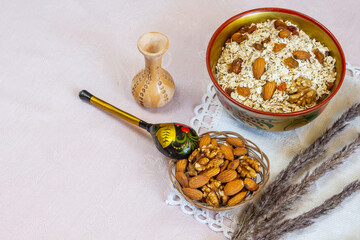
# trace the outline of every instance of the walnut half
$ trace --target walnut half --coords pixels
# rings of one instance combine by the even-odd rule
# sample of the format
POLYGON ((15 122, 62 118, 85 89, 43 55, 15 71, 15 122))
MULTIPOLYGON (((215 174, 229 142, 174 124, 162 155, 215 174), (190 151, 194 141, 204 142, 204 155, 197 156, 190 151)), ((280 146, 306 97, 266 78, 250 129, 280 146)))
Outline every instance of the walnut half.
POLYGON ((308 87, 300 87, 296 93, 289 95, 289 102, 297 104, 299 106, 305 106, 316 102, 316 91, 308 87))
POLYGON ((303 107, 309 104, 312 104, 316 102, 317 94, 315 90, 311 88, 311 81, 312 80, 301 77, 300 77, 293 81, 292 80, 291 84, 287 90, 289 97, 288 101, 291 103, 295 103, 299 106, 303 106, 303 107))

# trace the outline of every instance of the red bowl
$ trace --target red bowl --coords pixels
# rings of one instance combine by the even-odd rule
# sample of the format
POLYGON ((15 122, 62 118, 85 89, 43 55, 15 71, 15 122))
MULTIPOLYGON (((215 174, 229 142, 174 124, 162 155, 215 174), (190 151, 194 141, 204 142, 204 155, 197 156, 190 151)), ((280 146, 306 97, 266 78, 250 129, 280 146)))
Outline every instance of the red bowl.
POLYGON ((224 107, 235 119, 250 127, 267 131, 284 131, 294 129, 303 126, 316 118, 325 108, 329 102, 335 95, 341 86, 345 76, 346 64, 343 51, 339 43, 332 33, 323 25, 314 19, 302 13, 287 9, 275 8, 260 8, 244 12, 232 17, 223 23, 214 33, 208 45, 206 57, 206 61, 208 72, 215 87, 217 96, 224 107), (257 110, 244 105, 229 96, 220 86, 216 78, 216 72, 215 67, 220 55, 225 42, 229 38, 242 26, 247 24, 263 22, 269 19, 275 19, 288 20, 295 24, 308 35, 325 45, 330 51, 331 56, 337 60, 335 66, 337 74, 335 83, 328 97, 314 106, 305 110, 288 113, 274 113, 257 110))

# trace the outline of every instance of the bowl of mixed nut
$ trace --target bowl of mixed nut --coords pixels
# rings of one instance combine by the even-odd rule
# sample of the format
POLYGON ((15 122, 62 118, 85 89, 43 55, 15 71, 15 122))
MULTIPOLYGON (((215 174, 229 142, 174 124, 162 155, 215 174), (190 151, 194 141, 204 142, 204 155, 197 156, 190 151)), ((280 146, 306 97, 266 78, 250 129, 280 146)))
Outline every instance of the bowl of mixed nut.
POLYGON ((169 162, 169 175, 174 187, 183 195, 185 199, 196 207, 203 208, 215 211, 221 211, 235 208, 249 201, 259 194, 265 186, 269 178, 269 174, 270 166, 268 157, 260 149, 256 144, 237 133, 228 131, 222 132, 211 131, 201 135, 198 148, 194 150, 187 159, 174 160, 169 162))
POLYGON ((262 8, 252 10, 236 15, 225 22, 215 31, 208 45, 206 62, 208 71, 215 88, 217 96, 224 107, 235 119, 250 127, 267 131, 284 131, 301 127, 316 118, 324 109, 340 88, 345 76, 345 58, 340 44, 329 30, 313 18, 292 10, 276 8, 262 8))

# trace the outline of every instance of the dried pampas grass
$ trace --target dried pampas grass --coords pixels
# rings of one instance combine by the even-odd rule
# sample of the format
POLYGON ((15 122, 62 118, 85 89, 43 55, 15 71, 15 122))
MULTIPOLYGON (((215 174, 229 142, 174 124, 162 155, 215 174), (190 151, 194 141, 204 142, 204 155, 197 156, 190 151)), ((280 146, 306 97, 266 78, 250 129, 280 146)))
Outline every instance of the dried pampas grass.
POLYGON ((283 235, 292 231, 309 226, 313 219, 321 215, 326 214, 354 192, 359 190, 359 182, 357 181, 349 185, 339 194, 334 196, 319 206, 310 211, 292 219, 283 220, 290 211, 294 209, 295 203, 301 199, 303 195, 309 191, 310 186, 326 173, 332 170, 350 156, 360 145, 360 135, 351 143, 334 154, 326 160, 311 173, 306 173, 299 183, 294 183, 299 176, 303 169, 307 169, 310 165, 323 157, 326 151, 325 148, 332 138, 344 130, 352 120, 360 115, 360 103, 357 103, 343 113, 339 119, 308 147, 304 150, 295 155, 286 168, 280 172, 273 182, 268 185, 261 194, 260 199, 256 202, 249 203, 247 207, 239 216, 239 223, 233 236, 233 239, 250 240, 273 240, 278 239, 283 235), (345 190, 352 191, 346 194, 345 190))

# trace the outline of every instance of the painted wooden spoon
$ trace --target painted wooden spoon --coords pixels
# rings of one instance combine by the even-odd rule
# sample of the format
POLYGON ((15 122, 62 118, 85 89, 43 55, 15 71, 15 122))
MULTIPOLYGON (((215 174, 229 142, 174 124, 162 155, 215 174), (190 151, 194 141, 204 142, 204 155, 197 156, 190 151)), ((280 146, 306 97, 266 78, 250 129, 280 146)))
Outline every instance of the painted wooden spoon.
POLYGON ((195 130, 192 128, 183 124, 177 123, 166 123, 154 124, 148 123, 126 112, 121 110, 106 102, 94 96, 86 90, 79 91, 79 96, 81 99, 91 103, 92 104, 111 113, 120 117, 128 122, 147 130, 151 135, 156 146, 158 150, 166 156, 171 158, 178 159, 186 158, 190 155, 193 150, 197 148, 199 140, 198 136, 195 130))

